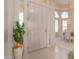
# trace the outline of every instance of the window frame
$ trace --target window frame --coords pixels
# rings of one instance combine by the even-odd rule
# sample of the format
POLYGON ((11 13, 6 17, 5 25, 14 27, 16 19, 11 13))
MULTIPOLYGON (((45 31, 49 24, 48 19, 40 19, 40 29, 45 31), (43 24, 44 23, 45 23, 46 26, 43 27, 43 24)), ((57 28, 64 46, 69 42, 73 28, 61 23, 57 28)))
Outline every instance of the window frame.
MULTIPOLYGON (((69 10, 55 10, 54 15, 54 19, 59 21, 60 18, 62 21, 65 20, 67 21, 67 26, 65 27, 67 27, 66 31, 68 28, 68 24, 69 14, 69 10), (62 19, 62 14, 63 12, 67 12, 68 13, 68 17, 66 18, 63 17, 62 19), (59 14, 60 13, 59 17, 55 17, 55 12, 57 12, 59 14)), ((63 33, 63 27, 64 27, 62 23, 62 30, 61 30, 63 33)), ((55 31, 56 33, 56 24, 55 26, 55 31)), ((59 31, 60 30, 57 31, 58 33, 59 31)), ((59 30, 59 25, 58 27, 59 30)), ((59 24, 59 22, 57 23, 59 24)))

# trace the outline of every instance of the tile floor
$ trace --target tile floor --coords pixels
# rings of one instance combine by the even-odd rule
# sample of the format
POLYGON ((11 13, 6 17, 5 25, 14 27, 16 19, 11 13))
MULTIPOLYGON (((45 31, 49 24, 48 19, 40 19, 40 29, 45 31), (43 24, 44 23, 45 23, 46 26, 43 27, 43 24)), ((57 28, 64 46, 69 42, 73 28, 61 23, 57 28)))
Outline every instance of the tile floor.
MULTIPOLYGON (((28 53, 24 58, 24 59, 74 59, 74 53, 73 54, 71 53, 71 55, 69 55, 70 52, 73 52, 73 48, 74 47, 72 43, 70 43, 69 42, 68 43, 63 41, 62 41, 57 44, 57 43, 53 46, 48 48, 39 49, 41 49, 28 53), (62 42, 62 43, 61 43, 62 42)), ((58 41, 57 41, 58 42, 58 41)))

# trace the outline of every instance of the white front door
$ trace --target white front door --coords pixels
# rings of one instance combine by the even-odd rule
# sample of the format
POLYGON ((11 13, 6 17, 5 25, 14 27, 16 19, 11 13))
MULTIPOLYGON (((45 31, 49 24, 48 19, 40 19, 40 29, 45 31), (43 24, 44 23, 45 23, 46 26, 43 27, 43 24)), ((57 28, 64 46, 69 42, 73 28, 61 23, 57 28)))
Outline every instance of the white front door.
POLYGON ((28 6, 29 6, 28 9, 29 7, 28 12, 29 12, 28 15, 28 38, 27 36, 28 40, 27 38, 28 42, 28 50, 31 51, 42 48, 47 47, 49 44, 49 29, 48 31, 49 27, 49 19, 50 21, 49 16, 49 8, 39 5, 33 3, 29 3, 28 6))

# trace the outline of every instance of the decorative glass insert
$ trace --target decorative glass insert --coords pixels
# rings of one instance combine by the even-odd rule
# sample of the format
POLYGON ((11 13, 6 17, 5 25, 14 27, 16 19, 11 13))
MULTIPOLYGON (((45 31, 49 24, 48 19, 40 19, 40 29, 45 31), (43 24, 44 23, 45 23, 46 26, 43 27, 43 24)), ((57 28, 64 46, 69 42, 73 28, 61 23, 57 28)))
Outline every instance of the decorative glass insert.
POLYGON ((63 13, 62 11, 61 18, 68 18, 68 12, 64 11, 63 13))
POLYGON ((58 20, 55 20, 55 32, 58 32, 58 20))

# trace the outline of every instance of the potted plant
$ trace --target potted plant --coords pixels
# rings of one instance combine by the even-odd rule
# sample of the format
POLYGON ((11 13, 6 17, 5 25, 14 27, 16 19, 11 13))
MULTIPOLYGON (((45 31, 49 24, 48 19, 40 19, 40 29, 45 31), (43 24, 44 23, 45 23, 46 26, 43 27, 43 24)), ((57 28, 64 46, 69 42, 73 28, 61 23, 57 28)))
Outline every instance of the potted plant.
POLYGON ((18 20, 16 23, 16 26, 13 30, 13 38, 15 42, 15 45, 13 49, 14 53, 14 58, 17 59, 22 59, 23 49, 23 36, 25 32, 24 29, 24 24, 23 22, 21 26, 18 20))

